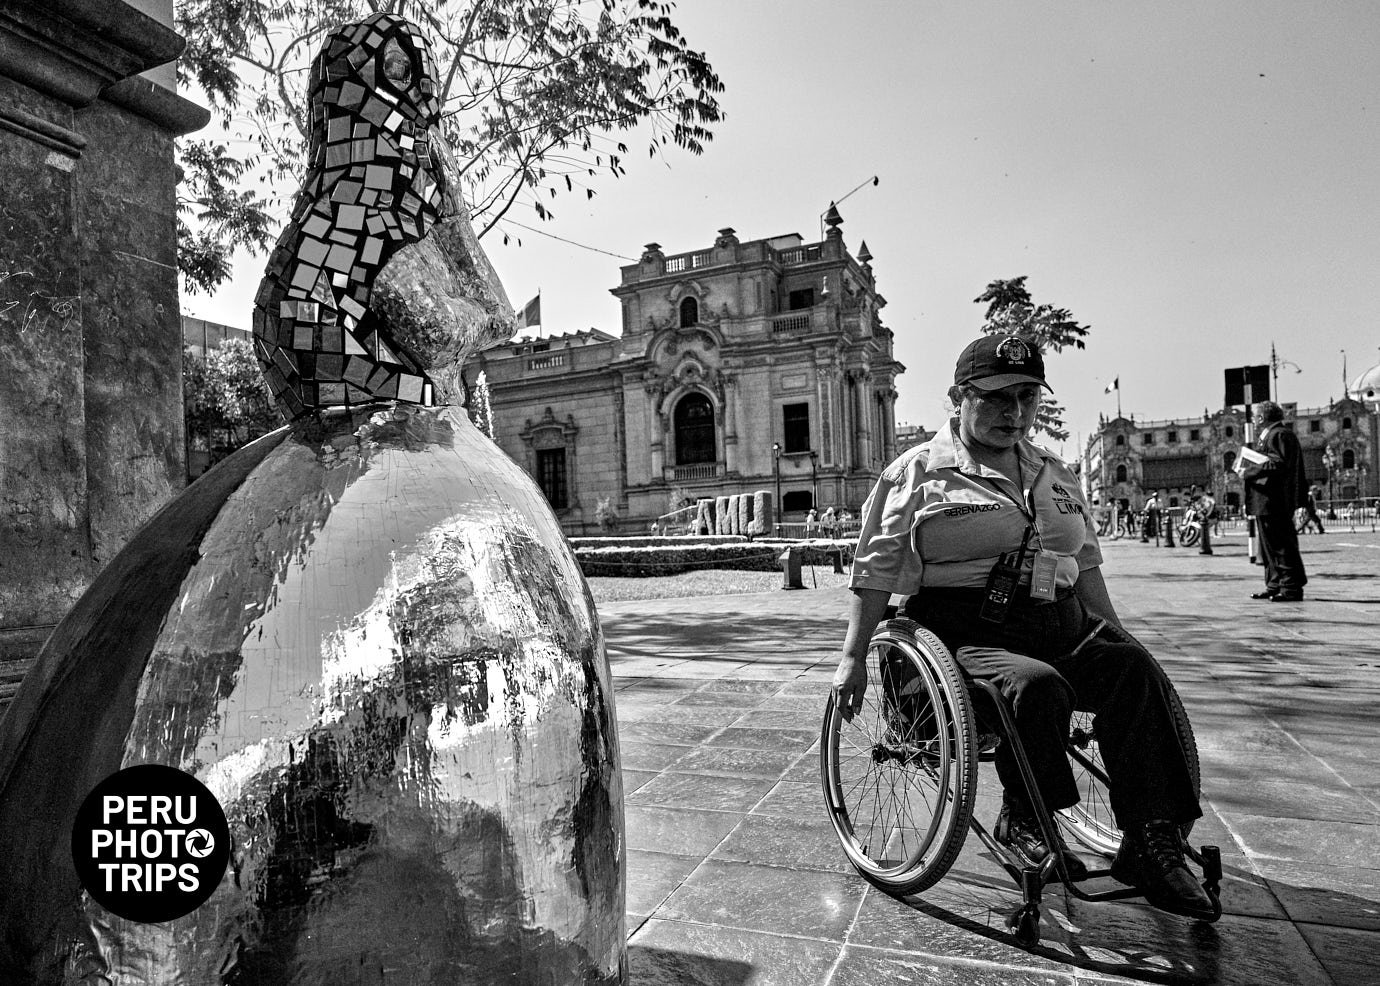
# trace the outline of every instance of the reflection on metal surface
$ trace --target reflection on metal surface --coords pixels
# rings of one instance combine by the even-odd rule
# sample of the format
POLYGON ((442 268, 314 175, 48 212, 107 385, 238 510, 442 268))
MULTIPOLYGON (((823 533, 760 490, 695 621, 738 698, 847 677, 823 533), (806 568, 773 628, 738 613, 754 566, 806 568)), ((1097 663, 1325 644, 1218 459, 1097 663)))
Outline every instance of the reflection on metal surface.
POLYGON ((625 976, 622 797, 609 672, 592 599, 557 523, 531 479, 474 428, 461 409, 381 405, 299 421, 230 457, 157 515, 109 566, 55 633, 0 731, 0 980, 104 984, 587 984, 622 983, 625 976), (165 763, 194 773, 217 795, 230 819, 234 847, 229 872, 209 902, 183 919, 157 926, 122 921, 79 894, 66 852, 75 807, 94 783, 122 765, 165 763))

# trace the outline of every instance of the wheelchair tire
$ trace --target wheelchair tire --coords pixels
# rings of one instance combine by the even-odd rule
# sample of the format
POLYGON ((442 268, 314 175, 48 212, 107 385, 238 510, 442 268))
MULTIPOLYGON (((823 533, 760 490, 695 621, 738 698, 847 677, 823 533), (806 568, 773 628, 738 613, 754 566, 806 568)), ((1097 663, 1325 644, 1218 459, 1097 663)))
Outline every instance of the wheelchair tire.
POLYGON ((821 780, 827 811, 846 856, 862 876, 887 893, 898 896, 916 893, 932 885, 945 874, 962 848, 972 814, 979 779, 976 724, 967 689, 956 662, 939 639, 912 620, 894 618, 881 624, 870 640, 867 661, 867 683, 862 710, 845 721, 832 692, 826 706, 820 745, 821 780))
MULTIPOLYGON (((1075 711, 1072 718, 1069 745, 1069 752, 1076 780, 1082 796, 1080 803, 1070 808, 1059 811, 1056 816, 1068 834, 1085 848, 1109 856, 1114 855, 1119 847, 1122 836, 1110 807, 1105 772, 1097 742, 1091 713, 1075 711)), ((1201 795, 1201 771, 1196 741, 1189 718, 1180 698, 1171 683, 1169 695, 1174 722, 1188 764, 1195 798, 1201 795)), ((1194 825, 1190 820, 1182 826, 1182 834, 1187 841, 1194 825)))

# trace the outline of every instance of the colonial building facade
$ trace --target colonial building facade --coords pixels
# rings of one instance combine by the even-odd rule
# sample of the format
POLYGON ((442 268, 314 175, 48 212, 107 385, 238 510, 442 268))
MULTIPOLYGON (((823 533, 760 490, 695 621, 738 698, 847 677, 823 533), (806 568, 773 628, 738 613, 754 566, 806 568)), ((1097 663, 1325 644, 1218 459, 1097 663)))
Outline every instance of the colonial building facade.
MULTIPOLYGON (((1243 486, 1233 467, 1246 436, 1246 411, 1231 408, 1194 418, 1140 421, 1124 417, 1101 420, 1084 453, 1089 496, 1100 503, 1138 509, 1151 492, 1159 492, 1169 506, 1182 505, 1192 484, 1205 486, 1227 507, 1238 508, 1244 503, 1243 486)), ((1319 488, 1324 498, 1348 502, 1377 495, 1375 417, 1363 402, 1347 397, 1324 408, 1297 409, 1296 405, 1284 404, 1286 423, 1299 436, 1308 480, 1319 488)))
POLYGON ((648 244, 638 263, 621 268, 621 283, 610 290, 621 304, 621 335, 592 330, 542 339, 526 338, 486 352, 465 370, 471 386, 482 371, 488 383, 496 441, 534 475, 570 534, 594 530, 597 504, 606 498, 624 529, 644 529, 667 510, 673 491, 695 498, 769 490, 784 519, 800 519, 811 506, 858 509, 883 467, 895 454, 895 379, 905 368, 893 359, 892 334, 879 317, 885 300, 877 291, 865 242, 855 258, 844 246, 840 215, 831 208, 823 241, 807 244, 798 234, 741 242, 733 229, 722 229, 710 248, 668 257, 657 243, 648 244))

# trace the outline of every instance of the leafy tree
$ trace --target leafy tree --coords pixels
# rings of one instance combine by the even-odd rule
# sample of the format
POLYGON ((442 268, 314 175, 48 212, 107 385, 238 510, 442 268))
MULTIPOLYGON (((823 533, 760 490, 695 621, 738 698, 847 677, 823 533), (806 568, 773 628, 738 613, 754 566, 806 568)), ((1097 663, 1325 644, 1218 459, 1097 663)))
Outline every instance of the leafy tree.
POLYGON ((249 341, 241 339, 226 339, 203 357, 183 347, 184 410, 186 431, 193 444, 208 450, 212 464, 250 441, 280 426, 283 422, 249 341))
POLYGON ((177 141, 177 160, 182 173, 177 202, 178 268, 187 291, 210 293, 231 275, 231 251, 240 246, 261 252, 273 244, 273 226, 267 211, 268 203, 253 192, 236 190, 234 186, 248 168, 248 163, 231 157, 225 146, 205 141, 177 141), (195 215, 199 228, 193 229, 186 219, 195 215))
MULTIPOLYGON (((1069 310, 1045 304, 1035 305, 1025 284, 1028 274, 1012 279, 991 281, 973 302, 988 305, 981 331, 990 334, 1014 335, 1035 345, 1043 352, 1051 350, 1059 352, 1068 345, 1082 350, 1090 327, 1079 324, 1069 310)), ((1070 433, 1064 426, 1065 407, 1047 398, 1042 401, 1034 426, 1059 441, 1067 441, 1070 433)))
POLYGON ((619 519, 616 509, 612 503, 612 497, 604 496, 596 499, 595 521, 601 531, 605 533, 611 533, 617 530, 619 519))
POLYGON ((528 202, 539 220, 553 219, 548 202, 562 192, 593 196, 597 176, 622 176, 628 147, 614 136, 646 124, 651 157, 671 143, 698 156, 723 115, 716 97, 724 88, 703 53, 693 50, 670 17, 675 4, 653 0, 459 0, 431 3, 379 0, 181 0, 175 22, 189 44, 178 65, 184 81, 198 85, 228 131, 231 121, 251 126, 256 150, 237 165, 228 162, 224 142, 184 145, 182 158, 192 180, 204 183, 187 198, 209 216, 200 237, 185 229, 186 276, 191 286, 207 289, 226 276, 228 251, 237 243, 263 248, 261 219, 273 202, 228 190, 248 170, 261 171, 266 187, 295 188, 305 165, 307 127, 305 93, 311 60, 325 35, 341 24, 387 8, 416 20, 433 42, 444 108, 443 128, 455 151, 469 205, 482 237, 521 200, 528 202))
POLYGON ((668 500, 667 507, 667 512, 672 513, 678 510, 694 505, 697 501, 683 487, 677 486, 671 489, 668 500))

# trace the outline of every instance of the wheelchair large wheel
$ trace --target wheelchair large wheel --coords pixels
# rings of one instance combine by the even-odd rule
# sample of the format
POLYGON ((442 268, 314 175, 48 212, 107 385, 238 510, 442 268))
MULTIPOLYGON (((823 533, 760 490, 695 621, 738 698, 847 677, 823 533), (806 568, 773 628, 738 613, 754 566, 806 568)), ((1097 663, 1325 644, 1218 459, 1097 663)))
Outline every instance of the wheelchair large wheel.
MULTIPOLYGON (((1087 849, 1110 856, 1116 854, 1123 835, 1116 825, 1108 797, 1108 782, 1097 741, 1093 714, 1076 710, 1072 718, 1068 750, 1081 798, 1078 804, 1057 813, 1057 817, 1069 835, 1087 849)), ((1180 698, 1171 685, 1169 694, 1174 723, 1188 764, 1195 798, 1200 795, 1200 763, 1192 726, 1180 698)), ((1187 840, 1194 823, 1190 821, 1182 826, 1183 837, 1187 840)))
POLYGON ((830 818, 847 857, 860 874, 883 890, 897 896, 919 892, 940 879, 960 852, 972 814, 977 785, 978 758, 975 720, 965 684, 952 655, 934 635, 909 619, 893 619, 882 624, 871 638, 867 659, 867 683, 862 710, 845 720, 833 694, 828 700, 822 729, 820 759, 823 792, 830 818))

